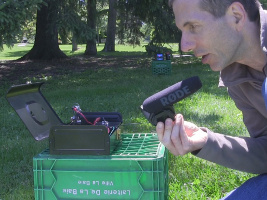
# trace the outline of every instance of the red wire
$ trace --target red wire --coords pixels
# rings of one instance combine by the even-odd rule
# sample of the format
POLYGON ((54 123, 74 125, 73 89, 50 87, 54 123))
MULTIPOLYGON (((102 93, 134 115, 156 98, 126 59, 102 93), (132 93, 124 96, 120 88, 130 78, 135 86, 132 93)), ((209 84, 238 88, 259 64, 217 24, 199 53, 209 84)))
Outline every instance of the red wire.
MULTIPOLYGON (((97 125, 95 124, 101 120, 101 118, 100 117, 96 118, 97 119, 93 122, 95 123, 92 123, 89 121, 87 119, 80 111, 79 112, 77 108, 73 108, 73 110, 82 116, 87 123, 93 125, 97 125)), ((108 128, 107 126, 108 132, 109 134, 110 131, 109 126, 108 128)))
POLYGON ((96 120, 94 121, 94 125, 96 125, 96 123, 100 121, 101 118, 100 117, 96 118, 96 120))
POLYGON ((80 114, 84 119, 87 123, 93 125, 93 123, 92 123, 86 119, 86 118, 80 111, 79 112, 77 108, 74 108, 74 111, 80 114))

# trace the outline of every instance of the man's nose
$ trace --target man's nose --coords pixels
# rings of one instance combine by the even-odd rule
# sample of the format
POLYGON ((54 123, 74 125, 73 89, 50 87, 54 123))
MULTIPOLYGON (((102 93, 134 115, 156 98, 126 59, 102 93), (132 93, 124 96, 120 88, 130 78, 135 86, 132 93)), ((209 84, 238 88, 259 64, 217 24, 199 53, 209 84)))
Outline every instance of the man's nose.
POLYGON ((195 41, 189 36, 183 34, 181 40, 181 50, 184 52, 188 52, 194 50, 196 45, 195 41))

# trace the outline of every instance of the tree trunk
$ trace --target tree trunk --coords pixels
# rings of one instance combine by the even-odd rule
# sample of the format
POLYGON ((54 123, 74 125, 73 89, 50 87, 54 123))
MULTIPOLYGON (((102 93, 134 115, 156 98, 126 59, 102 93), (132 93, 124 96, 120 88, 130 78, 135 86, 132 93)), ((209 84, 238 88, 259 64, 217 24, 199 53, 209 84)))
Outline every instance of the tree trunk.
POLYGON ((104 51, 109 52, 114 52, 115 50, 115 44, 116 26, 116 16, 117 12, 116 8, 117 0, 109 0, 109 9, 108 20, 107 37, 104 49, 104 51))
POLYGON ((90 39, 87 40, 86 48, 85 53, 85 55, 95 55, 97 54, 96 41, 96 33, 95 35, 96 29, 96 0, 88 0, 87 7, 87 24, 92 31, 93 33, 90 39))
POLYGON ((32 49, 25 55, 20 59, 22 60, 35 59, 44 60, 48 60, 66 58, 68 57, 60 50, 58 42, 58 36, 57 23, 56 23, 58 15, 57 13, 58 9, 57 2, 53 0, 48 0, 46 1, 47 5, 42 5, 42 7, 37 11, 36 34, 34 45, 32 49))
POLYGON ((73 31, 72 40, 72 52, 76 51, 77 49, 78 51, 78 48, 76 36, 74 32, 73 31))
POLYGON ((62 44, 68 44, 68 31, 64 28, 61 27, 60 31, 59 29, 59 35, 61 39, 62 44))

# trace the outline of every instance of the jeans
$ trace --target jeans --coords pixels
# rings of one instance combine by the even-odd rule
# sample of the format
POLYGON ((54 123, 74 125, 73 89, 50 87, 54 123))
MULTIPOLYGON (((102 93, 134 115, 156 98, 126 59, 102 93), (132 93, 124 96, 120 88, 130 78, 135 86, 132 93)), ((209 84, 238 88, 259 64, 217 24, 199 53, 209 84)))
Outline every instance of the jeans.
POLYGON ((263 174, 252 178, 248 180, 238 188, 229 193, 223 198, 220 200, 267 200, 267 174, 263 174))

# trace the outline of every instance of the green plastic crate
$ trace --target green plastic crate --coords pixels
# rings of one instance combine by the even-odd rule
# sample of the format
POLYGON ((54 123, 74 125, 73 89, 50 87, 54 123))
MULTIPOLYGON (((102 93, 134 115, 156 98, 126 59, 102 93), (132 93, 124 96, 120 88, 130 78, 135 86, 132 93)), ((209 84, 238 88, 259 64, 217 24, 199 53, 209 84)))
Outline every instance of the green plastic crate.
POLYGON ((162 75, 160 74, 166 75, 170 75, 172 71, 171 60, 166 60, 162 61, 152 61, 152 73, 158 75, 162 75))
POLYGON ((50 155, 48 149, 33 158, 34 184, 35 199, 42 200, 65 199, 102 199, 117 200, 121 199, 125 200, 129 199, 148 200, 161 200, 168 199, 168 166, 167 151, 163 145, 159 142, 156 134, 149 133, 121 134, 122 141, 110 156, 68 156, 50 155))

